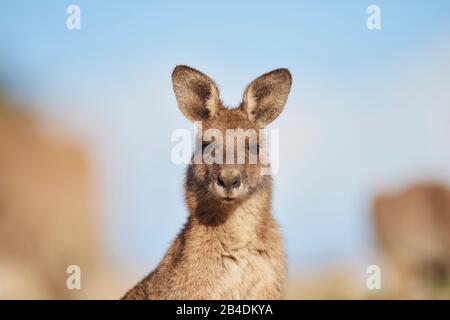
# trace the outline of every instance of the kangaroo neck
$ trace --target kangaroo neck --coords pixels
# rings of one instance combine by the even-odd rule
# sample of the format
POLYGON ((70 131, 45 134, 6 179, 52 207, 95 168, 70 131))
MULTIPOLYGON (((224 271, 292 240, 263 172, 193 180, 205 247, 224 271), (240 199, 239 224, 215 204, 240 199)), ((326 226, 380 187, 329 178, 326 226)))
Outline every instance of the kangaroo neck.
POLYGON ((246 200, 230 204, 221 204, 214 201, 206 201, 202 199, 194 206, 189 207, 190 214, 187 226, 188 229, 199 230, 204 240, 218 240, 222 245, 236 248, 248 244, 246 243, 257 241, 259 230, 267 219, 272 219, 270 211, 270 192, 260 192, 252 195, 246 200))

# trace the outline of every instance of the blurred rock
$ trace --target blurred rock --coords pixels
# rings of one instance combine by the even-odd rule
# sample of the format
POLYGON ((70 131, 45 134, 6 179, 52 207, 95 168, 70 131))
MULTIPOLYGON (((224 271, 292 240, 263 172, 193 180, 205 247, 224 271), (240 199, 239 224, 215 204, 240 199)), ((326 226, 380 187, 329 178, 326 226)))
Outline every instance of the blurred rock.
POLYGON ((347 299, 349 300, 370 298, 365 286, 365 282, 363 278, 364 274, 360 272, 357 268, 337 266, 330 265, 325 268, 318 271, 314 274, 303 273, 292 276, 288 279, 288 283, 286 289, 286 299, 298 299, 302 300, 319 299, 347 299))
POLYGON ((0 298, 50 298, 63 299, 76 297, 76 290, 67 290, 66 285, 66 267, 72 264, 80 265, 83 274, 95 266, 96 240, 93 233, 93 214, 88 165, 84 151, 75 144, 62 139, 53 139, 40 132, 37 122, 31 114, 0 101, 0 298))
POLYGON ((384 284, 393 297, 417 298, 450 297, 448 289, 450 278, 450 190, 444 185, 430 183, 413 186, 403 192, 390 194, 385 194, 378 196, 374 203, 374 220, 379 247, 385 262, 383 269, 386 273, 384 284))

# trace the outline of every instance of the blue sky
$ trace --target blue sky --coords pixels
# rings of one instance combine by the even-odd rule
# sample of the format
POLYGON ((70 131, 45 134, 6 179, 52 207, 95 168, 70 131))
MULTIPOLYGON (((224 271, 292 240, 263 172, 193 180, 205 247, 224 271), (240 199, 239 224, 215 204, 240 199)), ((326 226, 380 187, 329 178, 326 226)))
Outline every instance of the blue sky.
POLYGON ((0 15, 0 79, 17 99, 25 102, 46 121, 53 121, 78 135, 90 147, 95 175, 94 183, 100 211, 99 227, 107 231, 104 240, 107 255, 115 260, 134 265, 142 272, 158 261, 185 220, 186 212, 182 200, 183 167, 170 162, 170 133, 177 128, 192 128, 178 111, 171 87, 170 74, 176 64, 188 64, 209 74, 219 85, 224 101, 232 106, 239 103, 245 85, 261 74, 279 67, 289 67, 295 80, 285 112, 272 126, 281 130, 281 170, 275 178, 274 209, 285 233, 292 269, 346 260, 365 263, 372 258, 372 237, 369 214, 371 197, 379 190, 401 187, 411 182, 435 177, 450 182, 450 147, 447 138, 450 134, 450 89, 450 1, 310 1, 163 1, 2 1, 0 15), (366 27, 366 9, 371 3, 381 7, 382 30, 370 32, 366 27), (81 31, 66 30, 66 7, 75 3, 81 7, 81 31))

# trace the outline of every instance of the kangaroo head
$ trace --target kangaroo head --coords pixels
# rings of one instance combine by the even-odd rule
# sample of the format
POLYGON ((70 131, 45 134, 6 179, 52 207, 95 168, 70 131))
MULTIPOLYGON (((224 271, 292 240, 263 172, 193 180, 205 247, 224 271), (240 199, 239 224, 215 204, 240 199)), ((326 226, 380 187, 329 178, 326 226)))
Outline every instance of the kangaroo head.
POLYGON ((186 66, 177 66, 174 70, 172 75, 173 87, 180 110, 188 119, 201 125, 201 131, 193 158, 194 162, 189 166, 186 186, 195 196, 207 201, 226 206, 241 202, 259 190, 270 187, 270 176, 261 174, 261 168, 266 165, 259 161, 261 150, 265 148, 262 129, 279 116, 285 105, 292 81, 290 72, 286 69, 278 69, 261 76, 249 84, 245 90, 242 102, 239 107, 230 109, 225 107, 220 100, 218 87, 209 77, 194 69, 186 66), (194 161, 199 153, 201 161, 194 161))

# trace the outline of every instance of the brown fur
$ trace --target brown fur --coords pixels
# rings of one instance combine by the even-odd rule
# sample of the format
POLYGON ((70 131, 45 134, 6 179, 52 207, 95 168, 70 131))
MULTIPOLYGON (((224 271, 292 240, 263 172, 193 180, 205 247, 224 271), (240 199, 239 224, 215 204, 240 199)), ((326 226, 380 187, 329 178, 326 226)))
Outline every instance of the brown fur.
MULTIPOLYGON (((189 214, 188 221, 156 269, 141 281, 122 298, 125 299, 282 299, 284 283, 286 274, 286 261, 283 240, 277 224, 271 214, 271 202, 272 182, 270 176, 260 174, 261 164, 249 164, 247 160, 245 164, 190 164, 187 170, 185 185, 185 196, 189 214), (242 182, 241 186, 232 192, 224 188, 222 193, 215 191, 214 184, 223 172, 239 176, 242 182), (231 201, 224 201, 223 193, 234 195, 231 201)), ((284 107, 291 84, 291 76, 287 69, 278 69, 262 76, 254 81, 247 87, 241 107, 233 109, 225 108, 220 100, 217 87, 211 79, 194 69, 184 66, 177 66, 172 75, 175 94, 180 108, 184 115, 192 121, 202 121, 203 130, 214 128, 223 132, 227 129, 257 129, 265 126, 279 115, 284 107)))

